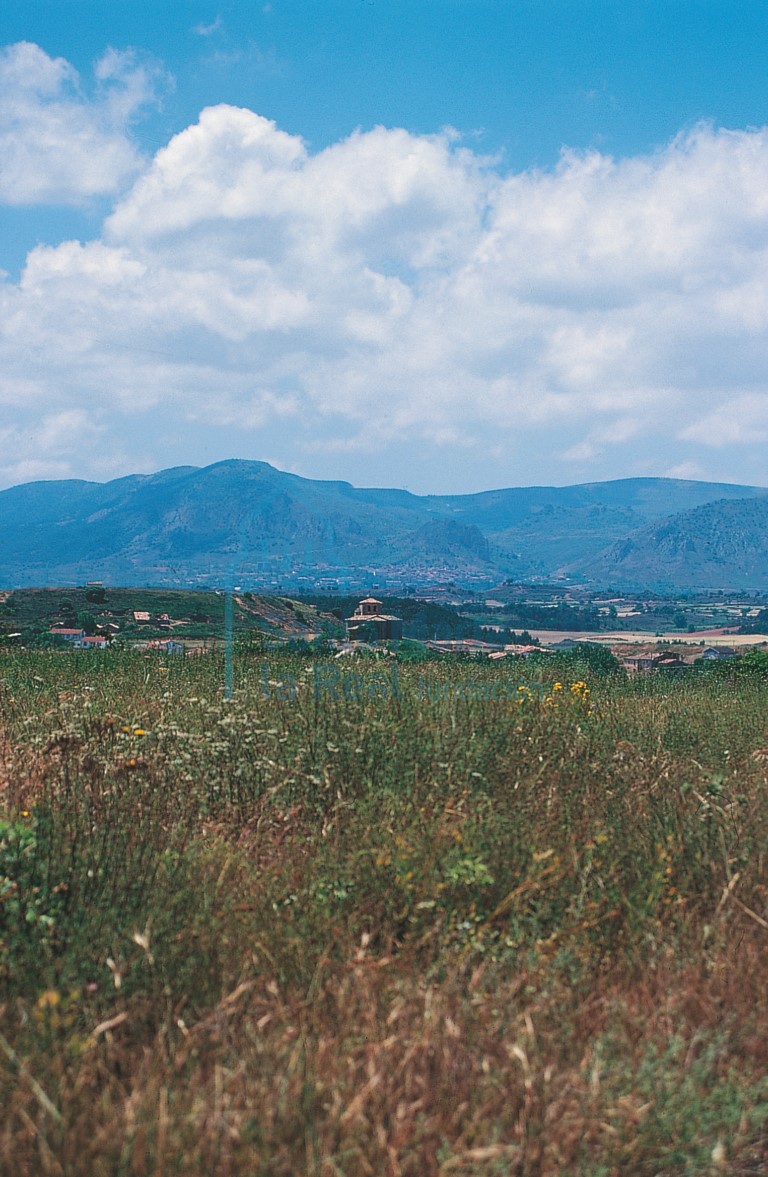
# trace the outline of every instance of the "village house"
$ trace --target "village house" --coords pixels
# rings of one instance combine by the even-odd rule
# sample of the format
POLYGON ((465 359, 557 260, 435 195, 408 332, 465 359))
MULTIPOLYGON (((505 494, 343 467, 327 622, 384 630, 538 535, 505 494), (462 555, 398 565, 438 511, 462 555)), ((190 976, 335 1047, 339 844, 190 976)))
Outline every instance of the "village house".
POLYGON ((690 669, 692 663, 684 659, 681 654, 673 651, 664 651, 659 654, 655 669, 660 670, 669 670, 680 671, 690 669))
POLYGON ((166 639, 160 639, 148 642, 146 648, 155 652, 173 655, 183 654, 185 650, 184 643, 175 639, 170 638, 166 639))
POLYGON ((621 658, 622 666, 631 674, 640 672, 645 673, 654 670, 672 670, 679 671, 689 669, 691 664, 685 660, 679 653, 672 651, 657 652, 651 651, 645 651, 621 658))
POLYGON ((49 631, 51 635, 60 637, 69 643, 77 646, 81 644, 86 632, 82 628, 51 627, 49 631))
POLYGON ((83 637, 80 643, 80 648, 97 649, 108 649, 109 641, 105 635, 100 634, 91 636, 87 635, 83 637))
POLYGON ((103 634, 91 635, 86 635, 83 629, 60 627, 52 627, 48 632, 52 635, 61 637, 73 647, 79 649, 97 648, 101 649, 106 648, 109 644, 108 636, 103 634))
POLYGON ((441 639, 429 640, 425 642, 426 648, 443 654, 468 654, 474 656, 489 656, 494 652, 503 652, 502 647, 498 644, 489 643, 479 639, 463 638, 465 639, 441 639))
POLYGON ((648 672, 656 668, 658 660, 658 654, 649 652, 622 658, 622 666, 631 674, 641 672, 648 672))

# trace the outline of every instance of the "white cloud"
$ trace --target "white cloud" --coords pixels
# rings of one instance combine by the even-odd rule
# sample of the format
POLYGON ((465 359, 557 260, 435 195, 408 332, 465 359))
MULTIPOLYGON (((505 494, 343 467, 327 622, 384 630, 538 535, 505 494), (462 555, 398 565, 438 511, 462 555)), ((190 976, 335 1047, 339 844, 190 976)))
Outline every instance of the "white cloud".
POLYGON ((77 474, 77 460, 84 447, 93 447, 98 454, 98 441, 105 427, 82 409, 70 409, 45 415, 40 420, 0 429, 0 450, 7 460, 0 464, 0 477, 6 485, 30 480, 72 477, 77 474))
POLYGON ((642 422, 636 418, 619 419, 604 427, 591 430, 588 436, 578 443, 570 447, 562 454, 562 458, 567 461, 580 462, 589 462, 603 453, 608 447, 629 442, 642 434, 643 430, 642 422))
POLYGON ((207 24, 203 22, 199 22, 192 27, 191 31, 195 34, 206 38, 221 29, 223 23, 220 13, 211 23, 207 24))
MULTIPOLYGON (((375 127, 316 152, 257 113, 222 105, 207 109, 162 149, 114 207, 100 240, 34 249, 19 283, 0 286, 0 407, 26 402, 40 417, 79 411, 102 415, 101 462, 133 452, 160 465, 253 452, 324 455, 340 476, 397 481, 398 454, 420 453, 423 489, 446 483, 452 457, 476 486, 527 481, 566 481, 575 461, 589 478, 707 468, 707 450, 732 447, 726 463, 754 481, 768 480, 760 443, 768 432, 768 398, 763 383, 768 351, 768 132, 697 128, 650 156, 618 160, 595 153, 565 153, 555 170, 505 174, 497 163, 469 151, 450 130, 429 137, 375 127)), ((67 64, 36 59, 54 97, 68 84, 67 64)), ((103 77, 114 78, 121 62, 104 60, 103 77)))
POLYGON ((95 88, 89 96, 77 71, 62 58, 52 58, 34 43, 22 42, 0 49, 0 202, 12 205, 50 203, 75 205, 86 199, 117 192, 141 167, 142 160, 127 131, 131 120, 142 106, 153 100, 160 74, 156 67, 140 62, 133 53, 109 49, 95 66, 95 88))
POLYGON ((699 442, 709 447, 720 448, 736 445, 740 446, 764 443, 768 438, 768 385, 763 391, 736 396, 730 395, 710 412, 695 419, 680 432, 680 437, 685 440, 699 442))
POLYGON ((707 477, 707 473, 700 463, 688 460, 671 467, 663 472, 663 476, 669 478, 685 480, 705 480, 707 477))

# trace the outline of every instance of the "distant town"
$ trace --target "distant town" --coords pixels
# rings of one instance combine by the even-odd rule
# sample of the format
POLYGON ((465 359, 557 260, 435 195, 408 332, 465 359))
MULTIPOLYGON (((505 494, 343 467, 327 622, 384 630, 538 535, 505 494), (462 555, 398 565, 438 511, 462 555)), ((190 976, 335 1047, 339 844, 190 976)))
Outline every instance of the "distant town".
POLYGON ((232 604, 231 635, 236 642, 273 648, 287 644, 343 655, 403 648, 430 657, 474 657, 500 661, 569 651, 581 646, 610 652, 630 675, 655 670, 682 671, 699 663, 736 658, 751 648, 768 648, 768 595, 717 592, 668 597, 652 594, 626 596, 505 582, 487 593, 451 582, 409 587, 402 595, 376 595, 376 589, 365 596, 329 592, 328 582, 319 578, 312 592, 293 596, 242 591, 120 588, 95 581, 68 588, 22 589, 0 593, 0 645, 21 649, 58 648, 63 652, 100 651, 127 647, 162 656, 196 656, 219 649, 225 638, 227 596, 232 604))

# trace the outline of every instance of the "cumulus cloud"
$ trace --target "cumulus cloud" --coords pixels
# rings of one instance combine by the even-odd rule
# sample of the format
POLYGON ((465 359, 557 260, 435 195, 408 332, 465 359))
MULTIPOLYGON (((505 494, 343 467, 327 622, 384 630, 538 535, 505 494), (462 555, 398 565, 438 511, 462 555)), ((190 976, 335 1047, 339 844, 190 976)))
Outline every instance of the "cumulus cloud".
POLYGON ((34 43, 22 42, 0 49, 0 202, 12 205, 49 203, 76 204, 90 197, 116 193, 140 168, 141 158, 127 131, 135 112, 153 99, 161 72, 138 59, 134 53, 108 50, 95 66, 92 92, 88 94, 77 71, 62 58, 52 58, 34 43))
MULTIPOLYGON (((250 109, 212 106, 162 148, 115 205, 98 240, 32 250, 19 283, 0 286, 0 403, 9 412, 22 400, 40 414, 105 413, 101 452, 129 453, 128 436, 146 458, 159 425, 178 439, 176 453, 155 449, 157 465, 187 461, 214 434, 219 457, 259 453, 323 455, 347 478, 360 470, 396 483, 397 454, 420 454, 421 489, 451 485, 446 472, 453 457, 474 486, 709 469, 707 453, 719 452, 720 469, 742 481, 768 481, 761 445, 768 429, 768 130, 726 131, 700 125, 649 156, 617 160, 594 152, 564 152, 556 169, 513 173, 469 150, 451 130, 428 136, 380 127, 356 133, 318 153, 250 109)), ((54 102, 71 83, 65 63, 41 64, 54 102)), ((104 61, 107 81, 121 67, 104 61)))
POLYGON ((0 462, 0 476, 7 485, 40 479, 72 477, 76 472, 72 459, 81 447, 94 445, 105 428, 86 411, 79 409, 69 409, 62 412, 47 414, 38 419, 0 429, 0 450, 7 460, 0 462))

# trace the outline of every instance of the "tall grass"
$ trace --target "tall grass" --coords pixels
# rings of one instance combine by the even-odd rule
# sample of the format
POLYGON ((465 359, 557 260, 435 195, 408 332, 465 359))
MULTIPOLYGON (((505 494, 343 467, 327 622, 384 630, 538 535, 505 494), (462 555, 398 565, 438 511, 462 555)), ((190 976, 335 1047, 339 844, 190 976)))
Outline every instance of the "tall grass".
POLYGON ((768 699, 759 681, 572 680, 544 667, 522 691, 522 671, 490 665, 356 663, 353 672, 291 654, 244 654, 237 658, 234 697, 223 699, 223 662, 215 656, 165 660, 128 652, 2 655, 0 847, 0 1172, 10 1174, 388 1174, 634 1174, 766 1171, 766 1028, 768 699))

